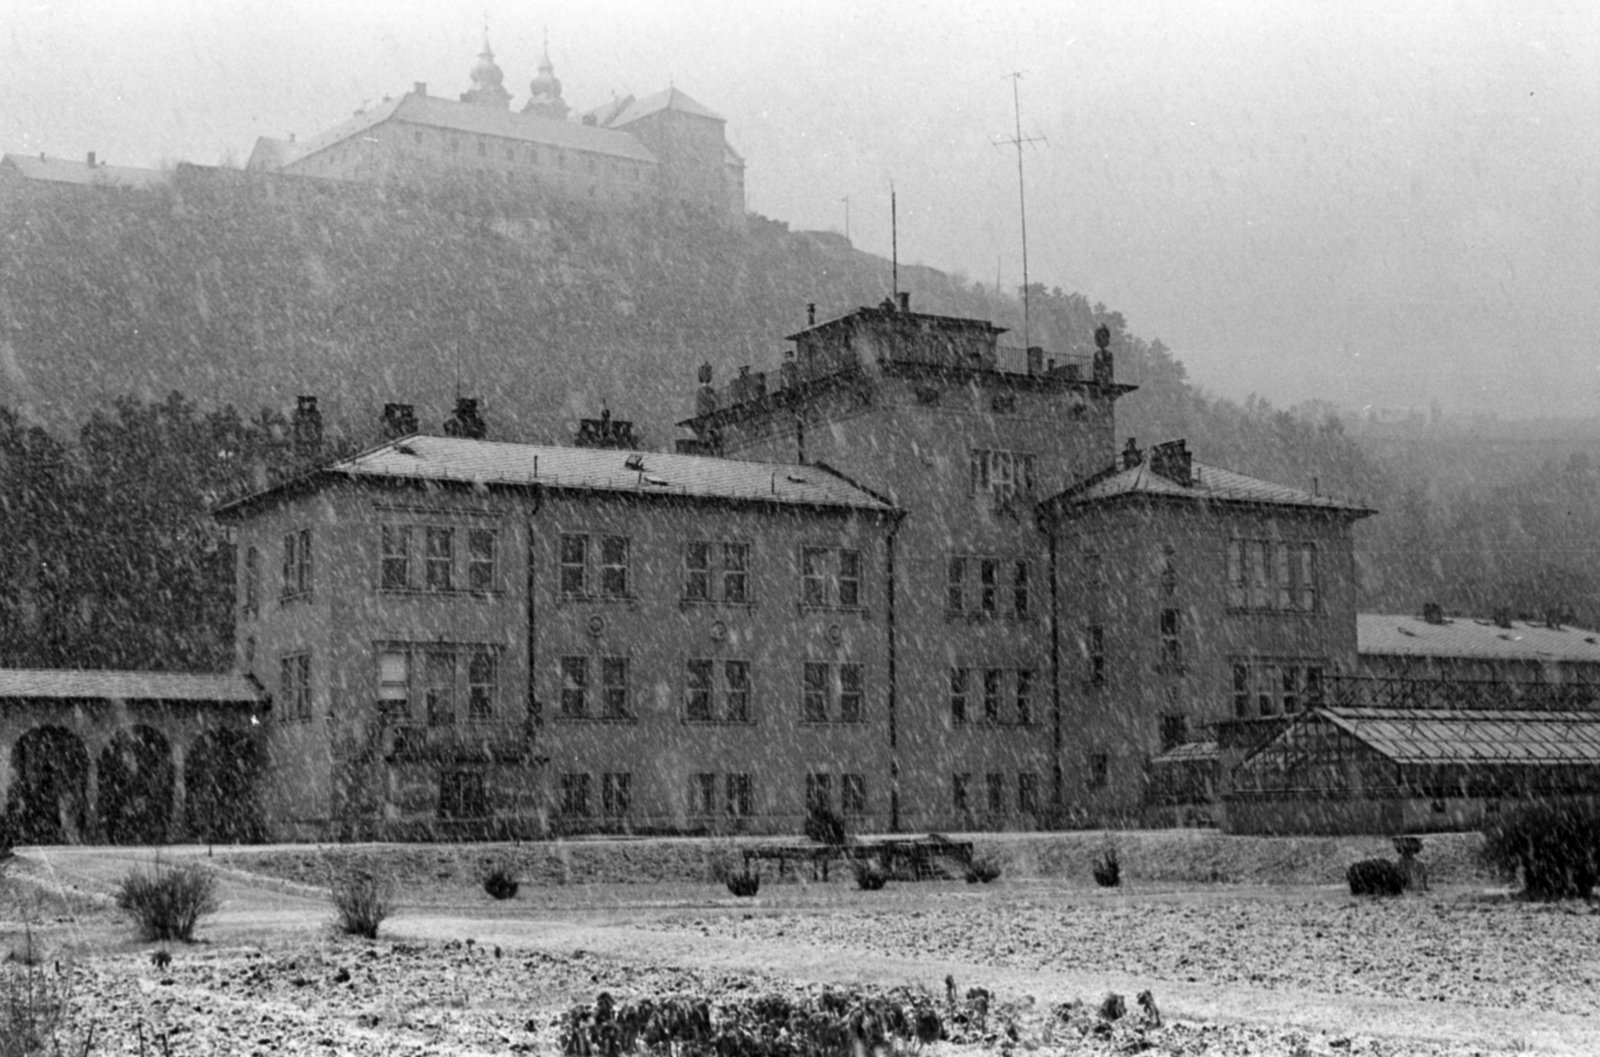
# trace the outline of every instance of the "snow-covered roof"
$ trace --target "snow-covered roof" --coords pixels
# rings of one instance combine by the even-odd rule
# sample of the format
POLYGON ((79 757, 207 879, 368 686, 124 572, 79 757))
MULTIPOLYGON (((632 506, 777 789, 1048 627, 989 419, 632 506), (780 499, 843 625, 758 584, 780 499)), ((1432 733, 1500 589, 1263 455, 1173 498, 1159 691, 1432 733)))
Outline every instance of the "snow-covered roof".
POLYGON ((671 87, 660 92, 629 102, 618 115, 609 120, 609 126, 616 128, 663 110, 672 110, 723 122, 722 117, 678 89, 671 87))
MULTIPOLYGON (((493 487, 524 487, 749 501, 790 506, 806 506, 888 512, 895 509, 889 502, 821 466, 750 462, 704 456, 536 445, 420 435, 400 439, 316 471, 306 477, 431 481, 493 487)), ((223 506, 216 513, 226 516, 274 492, 304 486, 305 477, 223 506)))
POLYGON ((38 181, 79 185, 142 188, 163 185, 169 181, 170 173, 160 170, 97 163, 91 166, 86 159, 67 159, 37 155, 6 153, 0 159, 0 166, 11 168, 25 178, 38 181))
POLYGON ((1155 471, 1147 461, 1133 467, 1097 476, 1069 487, 1052 500, 1069 506, 1079 506, 1127 497, 1139 496, 1320 509, 1364 516, 1372 511, 1341 498, 1313 493, 1197 462, 1190 463, 1190 483, 1186 484, 1155 471))
POLYGON ((1507 660, 1587 662, 1600 664, 1600 632, 1572 627, 1556 627, 1525 621, 1509 621, 1510 627, 1502 627, 1492 621, 1465 617, 1451 617, 1436 625, 1413 615, 1357 614, 1358 653, 1365 655, 1388 655, 1442 658, 1450 657, 1507 660))
POLYGON ((287 166, 390 120, 431 127, 547 145, 652 163, 656 161, 655 155, 629 133, 546 117, 412 93, 393 98, 371 109, 359 113, 328 130, 290 145, 285 152, 280 142, 273 148, 281 153, 279 163, 287 166))
POLYGON ((259 704, 261 692, 244 676, 236 673, 206 674, 88 670, 0 669, 0 698, 142 700, 259 704))
POLYGON ((1600 711, 1518 711, 1510 710, 1352 709, 1326 708, 1311 713, 1303 722, 1314 722, 1319 715, 1393 761, 1404 764, 1600 764, 1600 711))

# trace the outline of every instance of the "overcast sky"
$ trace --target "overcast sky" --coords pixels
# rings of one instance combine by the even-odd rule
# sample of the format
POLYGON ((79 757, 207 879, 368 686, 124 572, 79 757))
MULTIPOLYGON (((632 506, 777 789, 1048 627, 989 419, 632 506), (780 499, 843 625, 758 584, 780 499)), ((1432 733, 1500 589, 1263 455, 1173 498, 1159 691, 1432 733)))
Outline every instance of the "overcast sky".
POLYGON ((0 149, 137 164, 246 158, 257 135, 311 134, 421 80, 438 96, 459 95, 487 30, 517 108, 525 100, 545 29, 566 100, 579 109, 674 84, 728 119, 729 139, 747 158, 748 207, 798 228, 844 228, 848 195, 850 234, 863 250, 888 253, 890 180, 899 192, 901 257, 1014 289, 1021 279, 1015 151, 994 143, 1014 134, 1011 72, 1021 70, 1022 133, 1045 140, 1026 152, 1030 277, 1121 309, 1136 334, 1164 339, 1210 392, 1292 403, 1317 396, 1348 405, 1500 411, 1503 415, 1600 414, 1600 4, 1589 2, 1100 3, 878 0, 868 3, 377 0, 0 0, 0 149))

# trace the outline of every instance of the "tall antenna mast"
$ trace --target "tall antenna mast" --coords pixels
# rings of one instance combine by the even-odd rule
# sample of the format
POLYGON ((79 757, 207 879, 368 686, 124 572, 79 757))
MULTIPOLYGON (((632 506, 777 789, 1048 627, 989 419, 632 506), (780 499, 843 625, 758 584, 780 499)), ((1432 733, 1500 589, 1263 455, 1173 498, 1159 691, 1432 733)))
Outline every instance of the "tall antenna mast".
POLYGON ((1029 309, 1029 289, 1023 149, 1023 145, 1046 141, 1045 137, 1024 137, 1021 132, 1019 83, 1024 74, 1021 70, 1002 76, 1013 81, 1015 130, 1013 138, 994 141, 996 146, 1013 145, 1017 152, 1021 230, 1024 324, 1023 330, 1024 348, 1031 347, 1031 325, 1029 309))
POLYGON ((894 298, 898 302, 898 262, 897 239, 897 210, 894 186, 891 180, 891 224, 892 246, 892 281, 894 298))
POLYGON ((844 205, 845 229, 845 236, 848 242, 850 238, 850 199, 849 195, 844 195, 841 200, 844 205))

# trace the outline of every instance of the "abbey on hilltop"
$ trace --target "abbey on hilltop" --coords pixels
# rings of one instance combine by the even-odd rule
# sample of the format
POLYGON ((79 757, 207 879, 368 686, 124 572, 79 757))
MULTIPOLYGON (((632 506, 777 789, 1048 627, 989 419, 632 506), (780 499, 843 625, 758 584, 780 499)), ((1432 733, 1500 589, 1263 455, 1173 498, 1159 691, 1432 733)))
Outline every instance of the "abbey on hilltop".
POLYGON ((625 95, 579 115, 565 101, 546 47, 524 104, 518 109, 487 41, 470 75, 472 87, 454 100, 429 95, 424 82, 317 135, 303 139, 258 138, 246 168, 338 180, 377 183, 455 173, 487 174, 566 197, 608 206, 677 204, 739 224, 744 217, 744 161, 726 140, 724 119, 675 87, 641 98, 625 95))

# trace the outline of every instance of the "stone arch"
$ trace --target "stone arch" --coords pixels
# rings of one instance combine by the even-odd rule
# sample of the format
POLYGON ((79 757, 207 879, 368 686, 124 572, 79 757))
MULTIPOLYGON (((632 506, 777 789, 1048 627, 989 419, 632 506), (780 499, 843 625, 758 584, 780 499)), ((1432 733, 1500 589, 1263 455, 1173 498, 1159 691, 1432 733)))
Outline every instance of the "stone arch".
POLYGON ((140 725, 117 731, 98 759, 98 788, 96 804, 100 824, 106 842, 119 844, 152 844, 166 842, 171 821, 175 782, 175 771, 170 743, 163 734, 151 727, 140 725))
POLYGON ((89 798, 90 756, 82 740, 69 729, 55 724, 31 728, 18 738, 12 750, 12 780, 7 793, 6 811, 19 843, 63 843, 81 841, 87 836, 89 798))
POLYGON ((188 752, 184 769, 186 822, 197 839, 209 842, 241 842, 259 839, 263 834, 257 798, 257 782, 260 766, 257 744, 248 732, 221 727, 196 737, 188 752))

